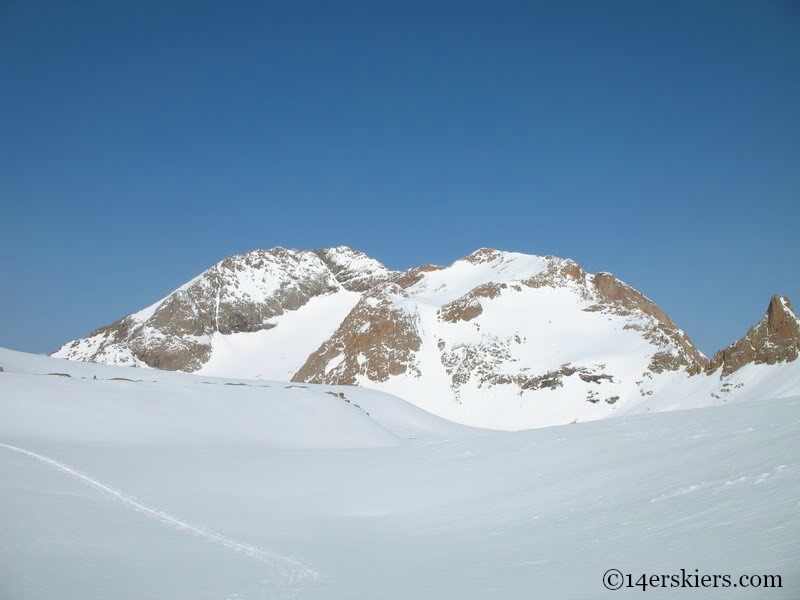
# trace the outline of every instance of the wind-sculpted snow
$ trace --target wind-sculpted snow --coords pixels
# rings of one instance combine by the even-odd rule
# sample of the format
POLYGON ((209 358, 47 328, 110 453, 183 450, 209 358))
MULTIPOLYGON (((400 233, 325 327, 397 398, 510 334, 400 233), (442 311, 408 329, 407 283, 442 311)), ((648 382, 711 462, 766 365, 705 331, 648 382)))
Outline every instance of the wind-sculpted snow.
POLYGON ((377 447, 389 447, 401 444, 410 436, 421 441, 467 435, 474 430, 451 423, 412 406, 396 397, 367 390, 325 385, 298 384, 282 381, 220 379, 179 373, 84 363, 31 355, 0 348, 0 364, 5 370, 0 376, 0 429, 9 439, 36 430, 43 438, 67 442, 130 443, 143 439, 158 443, 254 444, 259 446, 285 449, 377 447), (64 403, 65 392, 72 399, 64 403))
POLYGON ((102 494, 144 515, 176 530, 197 536, 215 544, 219 544, 232 551, 267 564, 273 576, 292 583, 305 579, 318 579, 319 573, 297 560, 270 552, 256 546, 234 540, 219 533, 186 522, 167 513, 145 505, 118 490, 51 458, 11 445, 0 443, 0 448, 27 456, 42 463, 55 468, 87 485, 102 494))
MULTIPOLYGON (((599 599, 610 597, 602 577, 610 568, 638 575, 688 572, 781 576, 782 587, 770 589, 653 589, 646 592, 666 598, 795 600, 799 595, 800 516, 796 508, 800 479, 800 397, 773 400, 757 395, 698 410, 670 410, 669 397, 653 394, 638 415, 513 433, 480 431, 448 423, 394 397, 369 389, 237 380, 71 362, 0 350, 0 577, 0 598, 35 600, 264 600, 419 600, 504 598, 599 599)), ((760 389, 781 395, 792 383, 768 373, 775 365, 748 365, 732 376, 760 382, 760 389)), ((615 591, 621 597, 643 597, 641 588, 615 591)))

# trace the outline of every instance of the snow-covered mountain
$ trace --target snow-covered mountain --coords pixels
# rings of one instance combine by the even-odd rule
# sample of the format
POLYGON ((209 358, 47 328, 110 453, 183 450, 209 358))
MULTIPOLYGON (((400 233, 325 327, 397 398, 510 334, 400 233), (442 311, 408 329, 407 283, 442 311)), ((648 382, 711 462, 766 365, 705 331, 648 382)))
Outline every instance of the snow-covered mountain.
MULTIPOLYGON (((281 330, 294 329, 290 338, 271 339, 265 346, 290 365, 290 371, 326 338, 327 329, 332 331, 360 297, 358 292, 349 290, 351 281, 361 285, 372 275, 379 278, 386 270, 381 264, 346 249, 339 255, 332 251, 318 253, 276 248, 271 250, 258 250, 227 258, 180 287, 158 302, 94 332, 88 338, 68 343, 53 356, 128 366, 145 366, 168 370, 197 371, 209 362, 219 341, 228 336, 246 333, 266 333, 281 325, 281 330), (340 265, 349 262, 358 264, 357 275, 340 265), (320 303, 311 301, 324 296, 324 307, 314 312, 320 303), (285 347, 291 338, 295 341, 292 348, 285 347), (287 315, 292 323, 288 325, 282 322, 287 315), (333 272, 341 274, 341 282, 333 272)), ((271 364, 273 356, 265 355, 262 362, 271 364)))
POLYGON ((448 419, 472 425, 512 429, 596 419, 639 410, 643 404, 670 404, 678 393, 691 405, 722 403, 764 381, 778 382, 789 393, 800 393, 800 376, 794 367, 800 342, 797 319, 785 297, 773 299, 766 318, 739 342, 708 361, 684 333, 654 302, 608 273, 589 274, 572 260, 481 249, 445 267, 428 265, 397 272, 348 247, 316 251, 258 250, 227 258, 151 306, 63 346, 53 355, 67 359, 185 371, 218 376, 279 379, 335 385, 359 385, 388 391, 448 419), (758 366, 765 375, 742 377, 748 365, 758 366))

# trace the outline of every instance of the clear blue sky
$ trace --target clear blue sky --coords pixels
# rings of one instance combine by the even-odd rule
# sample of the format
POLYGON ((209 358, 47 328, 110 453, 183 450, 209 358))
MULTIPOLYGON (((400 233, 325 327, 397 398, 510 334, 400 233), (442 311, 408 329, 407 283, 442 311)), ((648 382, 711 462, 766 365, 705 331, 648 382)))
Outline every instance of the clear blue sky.
POLYGON ((793 1, 704 1, 402 2, 362 1, 149 2, 0 0, 0 346, 43 353, 150 303, 225 256, 259 247, 317 248, 347 243, 398 269, 426 262, 448 263, 481 246, 573 258, 590 271, 609 270, 656 300, 708 354, 740 337, 762 314, 772 293, 789 294, 800 305, 800 5, 793 1))

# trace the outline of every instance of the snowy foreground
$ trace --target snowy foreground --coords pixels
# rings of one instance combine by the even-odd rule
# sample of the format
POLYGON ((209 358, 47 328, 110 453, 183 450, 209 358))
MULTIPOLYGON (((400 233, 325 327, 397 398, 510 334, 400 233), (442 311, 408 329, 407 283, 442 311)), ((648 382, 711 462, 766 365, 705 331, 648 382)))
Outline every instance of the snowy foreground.
POLYGON ((441 420, 391 396, 367 390, 258 381, 236 382, 188 375, 74 363, 0 350, 0 499, 0 599, 106 600, 385 599, 469 599, 658 597, 663 598, 800 598, 800 398, 752 401, 701 409, 646 414, 514 433, 473 430, 441 420), (603 574, 611 568, 634 575, 690 573, 782 576, 781 589, 623 589, 612 593, 603 587, 603 574))

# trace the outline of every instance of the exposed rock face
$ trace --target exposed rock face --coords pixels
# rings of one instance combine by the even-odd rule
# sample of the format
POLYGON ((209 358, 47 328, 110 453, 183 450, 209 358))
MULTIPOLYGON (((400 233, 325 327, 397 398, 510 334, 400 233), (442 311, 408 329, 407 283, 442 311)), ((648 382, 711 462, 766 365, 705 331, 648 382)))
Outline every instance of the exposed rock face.
POLYGON ((548 261, 545 269, 523 280, 522 284, 531 288, 538 288, 571 287, 583 298, 588 300, 594 298, 594 294, 587 286, 587 273, 576 263, 569 259, 559 259, 555 257, 549 256, 544 258, 548 261))
POLYGON ((652 301, 636 290, 620 281, 609 273, 597 273, 592 280, 598 302, 586 310, 609 312, 622 316, 643 316, 646 317, 629 323, 624 327, 642 332, 646 339, 661 349, 652 356, 648 369, 654 373, 676 370, 683 367, 691 374, 700 373, 708 364, 708 360, 694 345, 686 334, 652 301))
POLYGON ((397 283, 385 283, 377 286, 365 294, 334 334, 312 355, 291 380, 296 382, 325 383, 344 385, 353 385, 363 381, 384 382, 391 376, 409 373, 420 375, 414 360, 414 354, 421 348, 421 341, 417 325, 420 318, 402 302, 410 297, 397 283))
MULTIPOLYGON (((725 377, 749 362, 773 364, 798 358, 800 327, 787 298, 774 297, 765 317, 742 340, 717 354, 710 364, 685 333, 653 301, 608 273, 588 274, 574 261, 551 256, 540 257, 483 248, 447 266, 425 265, 396 273, 360 252, 344 247, 313 251, 278 249, 252 251, 225 259, 152 306, 63 346, 55 355, 63 358, 187 371, 219 369, 234 348, 250 352, 252 339, 262 340, 257 360, 275 366, 287 357, 285 345, 310 339, 279 371, 296 382, 373 386, 391 391, 422 404, 434 397, 445 417, 458 417, 445 407, 469 405, 477 412, 486 411, 487 402, 512 402, 516 407, 543 406, 543 411, 556 413, 566 405, 576 410, 556 423, 613 410, 658 393, 662 373, 675 373, 687 378, 709 370, 725 377), (309 314, 322 319, 308 325, 309 314)), ((721 393, 744 384, 721 382, 721 393)), ((233 354, 233 362, 253 360, 252 356, 233 354)))
POLYGON ((315 251, 332 272, 339 283, 347 290, 363 292, 378 284, 388 280, 393 274, 384 265, 361 252, 344 246, 315 251))
POLYGON ((512 380, 502 381, 498 378, 498 371, 504 363, 513 360, 509 348, 511 341, 498 336, 486 335, 477 343, 458 343, 447 345, 445 341, 440 339, 441 362, 450 380, 452 389, 456 400, 460 401, 462 394, 462 388, 472 381, 476 382, 479 388, 487 384, 510 383, 512 380))
POLYGON ((566 389, 592 403, 605 399, 608 406, 620 400, 623 387, 641 397, 640 379, 667 371, 684 370, 697 374, 708 362, 676 324, 650 300, 609 274, 589 275, 576 262, 555 257, 532 257, 483 248, 447 267, 420 267, 389 277, 397 285, 391 302, 385 299, 386 287, 369 293, 371 305, 359 304, 340 329, 296 374, 294 380, 328 384, 377 383, 403 379, 444 377, 455 402, 501 387, 517 395, 566 389), (547 347, 554 346, 553 355, 571 357, 569 346, 574 343, 585 344, 585 340, 567 337, 578 334, 573 322, 578 315, 573 310, 596 315, 586 319, 601 326, 589 336, 603 335, 599 330, 632 332, 621 336, 629 342, 639 339, 641 368, 633 376, 620 374, 619 367, 581 358, 580 354, 560 366, 550 367, 547 347), (366 344, 363 339, 369 331, 381 331, 380 323, 400 339, 400 344, 386 336, 370 335, 366 344), (563 306, 548 299, 554 295, 563 299, 563 306), (384 362, 380 371, 376 373, 374 360, 384 362), (548 332, 552 330, 565 332, 566 337, 548 332), (543 363, 529 357, 543 355, 543 363), (374 292, 384 299, 378 304, 374 292))
MULTIPOLYGON (((59 357, 119 364, 142 365, 169 370, 195 371, 207 361, 211 353, 209 337, 214 333, 227 334, 258 331, 274 327, 270 319, 302 307, 312 298, 341 290, 343 286, 337 279, 335 274, 315 252, 275 248, 270 250, 257 250, 224 259, 153 306, 93 332, 87 339, 72 341, 54 354, 59 357)), ((376 261, 367 258, 366 264, 369 269, 361 279, 381 276, 386 269, 376 261)), ((356 285, 361 283, 358 277, 339 269, 338 273, 346 283, 356 285)), ((322 252, 331 263, 344 253, 340 248, 322 252)))
POLYGON ((443 306, 439 309, 438 314, 440 319, 451 322, 464 321, 469 321, 477 317, 483 312, 482 306, 473 291, 466 295, 443 306))
POLYGON ((498 259, 502 254, 502 252, 491 248, 481 248, 464 257, 463 261, 476 265, 488 263, 498 259))
POLYGON ((427 273, 444 269, 444 267, 435 265, 426 264, 397 273, 392 276, 391 280, 398 284, 403 289, 410 287, 420 281, 424 276, 427 273))
POLYGON ((765 316, 738 341, 717 353, 710 362, 709 373, 722 368, 722 375, 729 375, 749 363, 760 364, 773 364, 796 360, 800 351, 800 322, 795 314, 788 297, 776 295, 771 299, 765 316))
POLYGON ((575 261, 550 258, 551 262, 546 270, 526 280, 525 285, 536 288, 572 286, 578 295, 594 302, 584 311, 618 315, 629 319, 624 328, 638 331, 658 350, 652 355, 648 368, 648 372, 659 373, 683 368, 691 374, 701 373, 709 361, 695 346, 688 336, 651 300, 609 273, 587 274, 575 261))

